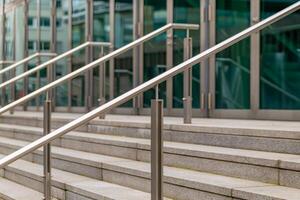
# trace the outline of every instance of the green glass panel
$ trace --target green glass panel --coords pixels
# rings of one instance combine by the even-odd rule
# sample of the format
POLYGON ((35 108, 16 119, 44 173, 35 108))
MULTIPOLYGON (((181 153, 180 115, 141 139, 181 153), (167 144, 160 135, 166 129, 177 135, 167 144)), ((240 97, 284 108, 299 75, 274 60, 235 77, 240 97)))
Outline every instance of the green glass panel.
MULTIPOLYGON (((0 59, 3 60, 4 53, 3 50, 4 52, 3 45, 3 41, 4 35, 3 31, 0 31, 0 59)), ((4 15, 2 14, 0 14, 0 30, 1 30, 5 29, 3 27, 4 15)))
MULTIPOLYGON (((11 12, 6 13, 5 28, 5 60, 11 61, 14 60, 14 31, 15 33, 14 24, 14 11, 9 11, 11 12)), ((11 102, 12 99, 11 90, 12 85, 8 85, 10 86, 5 87, 5 103, 7 103, 11 102)), ((7 80, 11 78, 11 73, 8 73, 4 74, 4 79, 7 80)))
MULTIPOLYGON (((69 31, 68 26, 69 28, 69 22, 68 18, 69 14, 69 9, 68 11, 69 6, 68 1, 61 1, 61 3, 57 4, 56 5, 56 53, 61 54, 69 49, 69 46, 68 41, 70 41, 69 36, 69 31)), ((60 85, 56 88, 56 106, 62 107, 63 106, 68 106, 68 92, 69 90, 68 85, 69 84, 65 83, 60 85)), ((60 60, 56 64, 55 71, 55 75, 56 79, 58 79, 67 74, 68 74, 68 69, 69 65, 68 58, 60 60)))
MULTIPOLYGON (((27 46, 28 51, 28 55, 31 55, 37 52, 39 47, 38 46, 38 30, 39 32, 38 25, 38 19, 37 15, 38 11, 38 6, 37 0, 30 0, 28 6, 28 16, 27 20, 28 28, 28 42, 27 46)), ((28 78, 28 88, 27 93, 31 93, 33 91, 37 89, 37 73, 32 73, 28 78)), ((38 61, 36 58, 35 60, 31 60, 27 65, 27 68, 30 69, 36 66, 36 65, 38 61)), ((35 106, 36 104, 35 98, 28 102, 29 107, 30 106, 35 106)))
MULTIPOLYGON (((300 62, 300 26, 299 28, 300 11, 290 15, 261 31, 261 46, 260 79, 260 109, 300 109, 300 62)), ((287 1, 283 0, 279 1, 271 0, 261 0, 261 17, 263 19, 287 7, 293 3, 297 2, 297 0, 291 0, 287 1)))
MULTIPOLYGON (((166 32, 152 39, 144 44, 144 81, 149 80, 166 71, 166 32)), ((154 0, 144 0, 144 34, 147 34, 165 25, 166 23, 166 15, 167 17, 166 8, 166 1, 154 0)), ((155 91, 156 90, 152 89, 144 93, 144 107, 146 108, 150 107, 151 103, 151 99, 155 98, 155 91)), ((166 84, 165 82, 159 85, 159 97, 163 99, 166 102, 166 84)), ((165 102, 163 106, 167 106, 165 102)))
MULTIPOLYGON (((72 48, 76 47, 85 42, 85 29, 86 7, 86 0, 72 0, 72 48)), ((81 106, 81 107, 85 105, 85 91, 84 93, 85 85, 85 81, 84 75, 80 75, 72 80, 71 97, 71 105, 76 107, 77 106, 81 106)), ((85 65, 85 50, 81 50, 76 53, 73 54, 72 59, 72 71, 76 70, 85 65)))
MULTIPOLYGON (((174 23, 181 23, 200 24, 200 0, 190 1, 192 0, 174 0, 174 23)), ((173 45, 174 52, 173 61, 175 66, 183 62, 184 39, 186 36, 186 31, 182 30, 174 30, 174 47, 173 45)), ((183 108, 183 100, 182 102, 183 94, 183 74, 179 74, 173 78, 173 108, 183 108)), ((199 108, 200 106, 200 67, 201 66, 197 65, 193 67, 192 91, 193 105, 194 108, 199 108)), ((198 31, 191 31, 190 36, 193 40, 193 55, 199 54, 200 50, 200 30, 198 31)))
MULTIPOLYGON (((250 109, 250 39, 247 38, 221 52, 216 55, 216 92, 215 100, 217 109, 250 109)), ((216 1, 216 42, 219 43, 250 26, 250 0, 227 0, 225 1, 216 1)))
MULTIPOLYGON (((40 0, 40 22, 39 29, 40 35, 39 48, 40 52, 50 52, 51 36, 48 34, 51 33, 51 8, 52 6, 51 1, 47 0, 40 0)), ((47 85, 48 81, 47 74, 47 69, 45 68, 41 70, 40 71, 39 87, 43 87, 43 86, 47 85)), ((39 96, 39 103, 42 107, 46 98, 46 94, 43 94, 39 96)), ((41 63, 43 63, 50 59, 47 57, 41 57, 40 62, 41 63)))
MULTIPOLYGON (((93 3, 93 29, 93 35, 94 41, 106 42, 110 42, 110 31, 109 10, 109 0, 94 0, 93 3)), ((101 67, 97 67, 93 69, 93 104, 94 106, 98 106, 99 104, 98 100, 100 97, 99 93, 100 87, 103 87, 103 85, 100 86, 99 75, 99 68, 101 67)), ((108 100, 109 98, 109 62, 106 62, 106 64, 105 68, 107 73, 105 75, 105 99, 108 100)), ((98 47, 94 47, 93 50, 94 56, 94 60, 99 58, 100 52, 100 48, 98 47)), ((104 53, 108 53, 108 48, 104 48, 104 53)))
MULTIPOLYGON (((17 7, 16 6, 15 12, 16 12, 15 16, 16 16, 16 40, 16 44, 18 44, 18 48, 15 49, 15 59, 17 60, 21 60, 24 58, 25 40, 25 25, 24 27, 25 21, 24 15, 25 16, 24 10, 25 12, 24 5, 22 5, 17 7)), ((18 80, 15 87, 16 97, 17 98, 24 96, 24 80, 18 80)), ((16 68, 16 75, 19 75, 24 72, 24 65, 21 65, 16 68)))
MULTIPOLYGON (((115 48, 119 48, 133 41, 133 0, 116 0, 115 3, 115 48)), ((133 68, 132 51, 127 51, 129 52, 123 54, 119 56, 115 59, 114 84, 114 93, 116 97, 128 91, 133 88, 133 68)), ((132 101, 131 101, 123 105, 123 107, 132 107, 132 101)))

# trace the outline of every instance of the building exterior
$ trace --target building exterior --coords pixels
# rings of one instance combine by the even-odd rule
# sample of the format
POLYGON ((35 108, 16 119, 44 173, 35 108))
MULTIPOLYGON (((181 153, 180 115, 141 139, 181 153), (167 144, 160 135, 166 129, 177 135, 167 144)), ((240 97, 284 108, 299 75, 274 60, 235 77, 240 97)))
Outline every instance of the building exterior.
MULTIPOLYGON (((111 48, 103 48, 106 54, 127 44, 169 23, 179 23, 200 24, 200 30, 190 32, 193 42, 193 56, 205 50, 267 17, 298 1, 296 0, 106 0, 2 0, 0 20, 0 60, 5 61, 18 61, 36 52, 50 52, 61 54, 87 41, 110 42, 111 48)), ((197 66, 193 66, 192 75, 193 116, 202 117, 276 119, 300 119, 300 12, 298 11, 275 24, 227 49, 197 66)), ((175 66, 183 61, 183 40, 186 36, 186 31, 172 30, 159 36, 105 64, 104 72, 97 67, 92 71, 80 76, 57 88, 53 91, 54 109, 58 111, 83 112, 100 104, 99 99, 107 101, 175 66), (105 73, 104 80, 100 79, 101 73, 105 73)), ((46 84, 51 79, 57 79, 100 57, 100 47, 94 47, 82 50, 58 62, 48 70, 43 70, 31 76, 27 79, 18 81, 15 85, 2 91, 1 104, 9 102, 46 84)), ((173 116, 183 114, 183 76, 179 75, 160 86, 159 96, 165 100, 165 114, 173 116)), ((145 114, 149 113, 150 101, 156 93, 152 90, 113 111, 119 113, 145 114)), ((45 61, 50 58, 39 58, 19 67, 15 73, 19 74, 45 61)), ((43 96, 30 102, 25 108, 34 109, 42 104, 43 96)), ((2 80, 8 79, 10 75, 5 75, 2 80)), ((2 68, 8 66, 3 64, 2 68)))

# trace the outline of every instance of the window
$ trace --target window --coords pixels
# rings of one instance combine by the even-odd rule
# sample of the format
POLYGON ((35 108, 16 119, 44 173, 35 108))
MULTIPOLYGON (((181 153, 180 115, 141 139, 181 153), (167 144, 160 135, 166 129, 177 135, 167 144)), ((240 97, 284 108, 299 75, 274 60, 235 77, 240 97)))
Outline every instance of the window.
POLYGON ((41 52, 43 50, 50 50, 50 42, 48 41, 41 41, 40 44, 40 48, 41 52))
POLYGON ((41 17, 40 20, 40 26, 43 27, 50 27, 50 19, 47 17, 41 17))
POLYGON ((30 17, 29 15, 28 20, 28 26, 31 27, 37 27, 37 21, 36 17, 30 17))

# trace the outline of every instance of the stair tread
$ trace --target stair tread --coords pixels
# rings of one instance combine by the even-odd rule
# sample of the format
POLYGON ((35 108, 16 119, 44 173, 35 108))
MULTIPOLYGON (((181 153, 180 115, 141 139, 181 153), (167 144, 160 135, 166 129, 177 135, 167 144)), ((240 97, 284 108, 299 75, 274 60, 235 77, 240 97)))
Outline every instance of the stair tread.
MULTIPOLYGON (((300 195, 300 190, 292 188, 264 183, 256 181, 253 181, 208 173, 191 170, 165 166, 164 168, 165 182, 180 185, 187 187, 206 191, 231 196, 233 190, 235 193, 235 198, 242 198, 242 195, 264 195, 269 197, 278 198, 285 194, 292 197, 288 199, 299 199, 300 195), (261 187, 266 187, 266 189, 262 191, 261 187), (289 192, 281 193, 281 190, 289 192), (288 194, 293 192, 293 195, 288 194), (296 197, 298 198, 291 198, 296 197)), ((77 162, 81 162, 96 165, 105 169, 147 178, 150 178, 150 164, 144 162, 102 155, 67 149, 59 147, 52 147, 53 157, 62 157, 66 159, 71 159, 77 162)), ((11 145, 20 145, 19 148, 29 142, 20 141, 12 139, 6 139, 10 141, 11 145)), ((0 138, 0 143, 6 142, 0 138)))
MULTIPOLYGON (((258 165, 273 167, 277 167, 281 164, 285 168, 296 170, 300 170, 300 155, 292 154, 271 152, 252 150, 241 149, 225 147, 213 146, 205 145, 174 142, 164 141, 164 152, 168 153, 172 153, 180 155, 184 155, 228 161, 258 165)), ((75 139, 83 141, 97 143, 115 145, 126 147, 150 150, 150 140, 148 139, 134 138, 130 137, 109 135, 100 134, 75 131, 76 132, 71 132, 62 137, 75 139)), ((0 124, 0 131, 3 128, 16 130, 24 132, 28 131, 28 133, 34 133, 41 135, 42 133, 42 128, 27 126, 21 126, 17 125, 13 127, 5 124, 0 124)))
MULTIPOLYGON (((98 199, 99 198, 106 198, 120 200, 118 199, 127 200, 131 200, 150 199, 150 194, 140 191, 126 187, 98 180, 57 169, 52 168, 52 179, 53 185, 58 186, 63 189, 66 189, 72 192, 98 199)), ((30 175, 35 179, 42 181, 43 169, 42 165, 22 160, 18 160, 5 168, 15 170, 15 172, 26 172, 27 175, 30 175)), ((0 154, 0 158, 1 157, 5 156, 0 154)))
MULTIPOLYGON (((248 135, 262 137, 289 138, 300 139, 299 129, 300 131, 300 126, 298 122, 286 121, 257 120, 231 119, 193 118, 193 124, 184 124, 182 118, 182 117, 166 117, 164 119, 164 128, 172 130, 177 130, 197 132, 218 133, 236 135, 248 135)), ((90 122, 90 124, 99 125, 115 126, 126 127, 149 128, 150 116, 118 115, 106 115, 106 120, 99 119, 95 119, 90 122)), ((3 117, 18 118, 42 119, 43 113, 41 112, 17 111, 12 115, 5 113, 3 117)), ((75 119, 83 114, 67 113, 56 113, 58 112, 52 114, 52 119, 68 121, 75 119)))
POLYGON ((43 196, 43 194, 41 193, 24 186, 9 180, 4 178, 0 177, 0 198, 12 200, 22 200, 26 199, 35 200, 41 200, 43 196))

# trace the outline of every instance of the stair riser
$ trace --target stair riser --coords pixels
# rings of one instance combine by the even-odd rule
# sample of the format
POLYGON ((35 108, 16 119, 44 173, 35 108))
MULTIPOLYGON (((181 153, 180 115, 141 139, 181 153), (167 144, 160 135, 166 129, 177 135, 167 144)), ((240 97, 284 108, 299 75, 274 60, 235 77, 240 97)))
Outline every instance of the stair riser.
MULTIPOLYGON (((169 196, 177 200, 197 200, 201 199, 222 200, 232 200, 232 198, 225 196, 197 190, 191 188, 183 187, 171 184, 164 184, 164 191, 165 195, 169 196)), ((150 181, 151 180, 132 176, 129 176, 111 171, 104 171, 106 181, 114 183, 118 183, 120 185, 129 185, 133 188, 138 189, 144 191, 150 192, 150 181), (130 182, 130 184, 127 183, 130 182)), ((43 185, 41 180, 37 180, 34 178, 30 178, 31 175, 25 173, 15 172, 15 170, 7 169, 4 177, 11 180, 35 190, 42 192, 43 185)), ((53 183, 52 190, 54 197, 63 200, 92 200, 92 198, 84 197, 75 193, 71 191, 65 190, 62 188, 55 187, 55 183, 53 183)), ((107 198, 96 198, 99 199, 107 200, 107 198)), ((41 179, 41 177, 37 178, 37 179, 41 179)))
MULTIPOLYGON (((247 149, 263 151, 286 153, 295 154, 300 154, 300 140, 292 139, 275 138, 267 137, 262 137, 239 135, 238 134, 230 135, 215 133, 192 132, 186 131, 186 132, 174 130, 164 130, 164 140, 167 141, 182 142, 187 143, 209 145, 227 147, 234 148, 247 149)), ((114 135, 130 137, 143 138, 150 138, 150 130, 147 128, 121 127, 119 126, 111 126, 97 125, 92 124, 77 129, 81 131, 86 131, 94 133, 98 133, 110 135, 114 135)), ((27 125, 29 124, 33 126, 42 127, 42 120, 23 118, 13 117, 3 117, 5 118, 0 118, 0 122, 11 124, 27 125)), ((52 128, 56 128, 66 124, 70 120, 64 119, 54 119, 52 124, 52 128)))
MULTIPOLYGON (((43 191, 43 184, 40 176, 40 180, 37 180, 33 178, 31 178, 23 174, 16 173, 10 170, 5 170, 4 175, 4 177, 10 180, 25 186, 34 190, 38 191, 42 193, 43 191)), ((65 190, 64 190, 61 188, 56 187, 52 185, 52 193, 53 197, 54 197, 61 200, 66 200, 65 195, 65 190)))
MULTIPOLYGON (((240 178, 242 178, 269 183, 277 184, 279 180, 278 179, 278 170, 280 169, 269 167, 261 166, 250 164, 245 164, 234 162, 205 158, 191 156, 185 155, 180 155, 172 153, 164 153, 164 165, 170 166, 201 171, 207 172, 240 178)), ((98 153, 111 156, 116 156, 146 162, 150 162, 150 151, 142 149, 124 148, 114 146, 110 145, 100 145, 93 143, 78 141, 63 138, 59 140, 62 142, 57 141, 57 146, 95 153, 98 153)), ((67 169, 72 169, 72 172, 81 173, 81 170, 74 171, 75 169, 79 169, 83 166, 78 166, 74 163, 62 163, 62 160, 57 160, 57 168, 63 169, 58 166, 68 166, 67 169)), ((91 173, 83 174, 93 178, 96 169, 84 170, 91 173)), ((35 155, 39 157, 39 163, 43 162, 41 156, 35 155)), ((16 132, 14 136, 19 136, 16 132)), ((22 134, 20 138, 23 138, 22 134)), ((31 138, 28 135, 27 138, 31 138)))
MULTIPOLYGON (((142 189, 141 186, 143 186, 143 192, 144 191, 148 192, 149 187, 144 187, 145 185, 137 182, 136 187, 130 184, 135 183, 135 179, 147 179, 151 176, 149 174, 145 175, 146 177, 140 176, 142 175, 135 172, 128 171, 126 168, 119 169, 123 171, 122 173, 117 170, 106 165, 101 167, 87 165, 84 163, 79 163, 75 161, 69 161, 73 159, 68 157, 69 160, 58 159, 53 157, 52 162, 52 166, 55 168, 78 174, 89 177, 98 179, 119 184, 118 180, 127 180, 121 185, 129 187, 133 187, 136 189, 142 189), (118 173, 115 176, 107 174, 118 173), (121 179, 121 175, 126 176, 121 179), (117 179, 115 183, 113 179, 117 179)), ((248 171, 259 171, 265 182, 275 182, 285 186, 291 187, 300 188, 300 172, 291 171, 285 170, 276 170, 271 168, 267 169, 257 169, 253 170, 246 167, 236 166, 233 167, 229 165, 227 169, 220 167, 220 169, 214 167, 222 164, 220 163, 210 163, 210 165, 204 164, 198 168, 201 169, 210 171, 214 170, 221 173, 232 173, 235 171, 242 174, 244 176, 243 172, 248 171), (269 176, 267 177, 262 173, 265 173, 269 176), (280 178, 277 177, 280 176, 280 178)), ((42 157, 41 153, 29 154, 26 158, 27 161, 32 161, 36 163, 42 164, 42 157)), ((5 152, 8 153, 12 152, 14 149, 6 148, 5 152)), ((3 150, 5 148, 0 148, 0 153, 4 153, 3 150)), ((253 175, 260 179, 257 174, 253 175)), ((249 177, 252 174, 248 174, 249 177)))
MULTIPOLYGON (((202 199, 221 200, 232 200, 232 198, 230 197, 219 194, 215 194, 194 189, 186 187, 179 186, 174 184, 165 183, 163 187, 164 189, 164 194, 169 197, 178 200, 198 200, 202 199)), ((127 187, 131 187, 140 190, 148 192, 150 192, 150 180, 147 178, 138 177, 126 174, 108 170, 103 170, 103 176, 105 181, 112 182, 121 185, 126 185, 127 187)))
MULTIPOLYGON (((136 189, 146 192, 150 192, 150 174, 142 172, 137 173, 130 171, 122 173, 118 172, 113 169, 97 169, 100 171, 90 171, 90 168, 83 164, 78 165, 78 167, 70 167, 76 163, 65 161, 60 165, 54 157, 52 165, 55 168, 75 173, 89 177, 97 178, 104 181, 109 182, 136 189), (81 171, 79 172, 75 169, 80 169, 81 171)), ((182 185, 170 184, 172 181, 168 183, 165 182, 164 187, 165 195, 171 198, 175 198, 177 200, 184 200, 188 199, 192 200, 207 199, 218 200, 229 199, 230 192, 228 192, 227 196, 223 194, 213 194, 209 192, 205 192, 195 189, 183 186, 182 185)), ((16 171, 10 172, 12 171, 8 168, 9 173, 5 170, 5 177, 9 179, 17 182, 26 186, 28 182, 31 186, 31 188, 39 191, 37 186, 42 187, 41 180, 33 180, 36 181, 32 183, 26 179, 31 176, 25 173, 18 172, 18 175, 13 175, 16 171), (22 178, 13 178, 17 176, 25 176, 22 178)), ((42 164, 41 156, 34 154, 32 157, 34 162, 42 164)), ((25 160, 32 161, 29 158, 25 160)), ((186 184, 193 185, 188 183, 186 184)))
MULTIPOLYGON (((14 116, 14 117, 5 116, 0 118, 0 123, 6 124, 10 124, 15 125, 15 124, 24 126, 28 126, 29 125, 34 127, 38 127, 42 128, 43 126, 43 120, 42 118, 36 119, 27 118, 19 117, 14 116)), ((71 121, 72 120, 64 119, 57 119, 53 118, 55 119, 51 119, 51 128, 56 129, 61 127, 71 121)), ((77 130, 83 131, 87 131, 87 126, 82 126, 81 128, 80 126, 77 130)))
MULTIPOLYGON (((37 177, 33 178, 30 174, 19 172, 14 171, 16 170, 6 169, 4 175, 4 177, 10 180, 23 185, 29 188, 33 189, 42 193, 43 191, 43 183, 41 177, 37 177)), ((97 198, 93 198, 80 195, 73 191, 68 191, 69 187, 65 188, 64 187, 62 188, 58 186, 55 182, 52 182, 52 193, 53 197, 58 199, 61 200, 115 200, 106 197, 102 197, 96 194, 97 198)))

